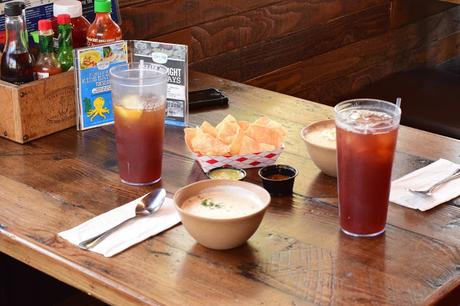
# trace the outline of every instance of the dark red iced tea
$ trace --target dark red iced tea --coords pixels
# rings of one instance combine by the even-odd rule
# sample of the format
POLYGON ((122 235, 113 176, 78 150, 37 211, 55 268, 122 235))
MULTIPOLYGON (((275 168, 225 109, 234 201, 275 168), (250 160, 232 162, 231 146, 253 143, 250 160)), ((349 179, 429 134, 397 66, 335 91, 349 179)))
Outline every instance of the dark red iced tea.
MULTIPOLYGON (((371 236, 376 235, 384 231, 387 217, 388 203, 391 181, 391 172, 397 137, 398 125, 390 119, 372 127, 364 129, 358 124, 354 127, 337 123, 337 142, 338 176, 339 210, 341 227, 346 233, 359 236, 371 236)), ((374 118, 378 119, 379 113, 374 111, 374 118)), ((388 119, 388 115, 380 113, 388 119)))
POLYGON ((115 125, 119 170, 120 176, 123 181, 130 184, 149 184, 157 181, 161 178, 163 146, 164 126, 165 107, 163 102, 162 106, 154 110, 133 109, 129 109, 119 105, 115 105, 115 125))

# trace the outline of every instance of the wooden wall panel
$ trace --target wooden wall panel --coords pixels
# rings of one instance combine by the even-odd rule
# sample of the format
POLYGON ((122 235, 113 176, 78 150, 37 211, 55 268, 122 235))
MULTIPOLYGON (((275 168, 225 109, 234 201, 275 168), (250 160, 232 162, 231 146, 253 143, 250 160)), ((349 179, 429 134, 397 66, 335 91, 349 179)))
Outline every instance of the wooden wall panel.
POLYGON ((191 62, 239 48, 282 37, 362 10, 370 7, 388 2, 388 0, 354 0, 344 5, 344 0, 298 0, 294 1, 280 1, 254 9, 235 13, 233 6, 235 1, 226 1, 232 5, 219 7, 213 6, 207 7, 204 1, 197 1, 200 5, 183 16, 174 16, 176 7, 166 10, 158 5, 152 5, 138 8, 142 13, 132 7, 122 9, 123 21, 127 20, 123 30, 127 38, 139 37, 146 38, 154 38, 161 41, 167 41, 188 44, 191 50, 191 62), (165 25, 166 29, 162 29, 163 19, 176 21, 172 24, 165 25), (206 18, 197 19, 195 15, 203 14, 203 12, 207 12, 206 18), (167 30, 171 32, 160 36, 157 35, 167 30), (150 24, 147 28, 136 24, 150 24), (186 18, 189 14, 193 18, 186 18), (155 17, 161 17, 157 21, 155 17), (173 31, 176 27, 179 31, 173 31), (136 36, 138 32, 142 34, 136 36), (135 25, 132 19, 135 19, 135 25))
POLYGON ((407 57, 407 51, 397 54, 395 58, 386 60, 383 62, 356 70, 350 73, 326 80, 319 80, 311 82, 304 87, 301 91, 293 95, 300 97, 307 97, 316 101, 320 101, 325 104, 334 105, 339 101, 346 98, 352 92, 354 92, 394 72, 419 67, 431 66, 439 64, 460 53, 460 33, 456 33, 435 42, 431 45, 422 47, 414 50, 410 50, 411 55, 407 57))
POLYGON ((120 0, 124 37, 188 44, 190 52, 189 58, 191 68, 200 71, 309 99, 331 103, 354 90, 394 72, 415 67, 438 64, 458 54, 455 42, 460 31, 458 18, 460 11, 455 5, 435 0, 235 0, 228 1, 203 0, 120 0))
POLYGON ((447 36, 451 33, 460 31, 460 24, 456 17, 460 14, 460 6, 456 8, 440 13, 422 21, 405 26, 378 36, 363 40, 329 52, 297 62, 253 79, 247 82, 252 85, 271 89, 277 91, 295 95, 303 91, 311 83, 327 82, 340 76, 345 76, 370 66, 378 65, 389 60, 394 63, 394 71, 403 70, 397 67, 408 68, 417 49, 430 49, 430 42, 435 42, 447 36))
POLYGON ((247 11, 272 4, 276 4, 280 0, 236 0, 226 1, 204 0, 185 1, 175 0, 171 1, 151 0, 140 1, 120 0, 120 9, 123 23, 122 27, 125 37, 129 39, 146 39, 153 38, 159 35, 175 31, 195 25, 230 16, 237 16, 247 11))
POLYGON ((201 70, 227 78, 243 81, 262 75, 310 57, 380 34, 385 33, 389 27, 389 4, 377 6, 324 23, 271 40, 267 40, 241 48, 232 50, 213 57, 209 57, 191 64, 192 69, 201 70))

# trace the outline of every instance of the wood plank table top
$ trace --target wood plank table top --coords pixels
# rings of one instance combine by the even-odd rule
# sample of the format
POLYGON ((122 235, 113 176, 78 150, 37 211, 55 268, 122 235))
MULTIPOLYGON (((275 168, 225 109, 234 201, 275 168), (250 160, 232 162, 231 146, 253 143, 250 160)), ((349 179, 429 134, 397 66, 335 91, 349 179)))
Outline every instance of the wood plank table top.
MULTIPOLYGON (((321 173, 309 159, 299 134, 300 129, 311 122, 332 117, 332 109, 327 106, 198 73, 191 73, 191 90, 214 86, 224 91, 230 98, 229 108, 210 109, 191 115, 191 122, 197 124, 206 119, 215 125, 229 112, 240 120, 253 120, 265 114, 287 127, 286 149, 278 161, 296 167, 300 172, 295 183, 293 196, 274 197, 259 229, 244 246, 228 251, 212 251, 197 244, 180 225, 141 243, 112 258, 108 258, 82 250, 57 237, 57 233, 77 225, 88 219, 147 193, 153 187, 133 187, 121 183, 118 176, 113 128, 107 127, 81 132, 69 129, 24 145, 0 139, 0 251, 111 304, 120 305, 162 304, 175 305, 225 305, 229 304, 302 305, 347 305, 356 304, 403 305, 433 303, 460 286, 460 203, 459 198, 424 213, 391 204, 386 234, 370 239, 353 239, 339 232, 336 180, 321 173)), ((399 177, 439 158, 460 162, 460 141, 402 126, 399 137, 393 177, 399 177)), ((171 194, 182 186, 206 178, 184 145, 182 129, 169 127, 166 133, 163 178, 161 184, 171 194)), ((248 171, 248 180, 260 184, 255 168, 248 171)))

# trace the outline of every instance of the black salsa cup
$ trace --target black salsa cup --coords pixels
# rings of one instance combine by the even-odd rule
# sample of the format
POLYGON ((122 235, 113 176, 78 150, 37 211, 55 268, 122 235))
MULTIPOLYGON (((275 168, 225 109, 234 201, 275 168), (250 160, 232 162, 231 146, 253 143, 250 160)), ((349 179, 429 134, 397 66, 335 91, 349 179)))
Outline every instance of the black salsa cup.
POLYGON ((258 173, 262 180, 263 186, 270 194, 275 195, 288 195, 292 194, 295 177, 297 176, 298 172, 295 168, 287 165, 269 165, 271 166, 266 166, 260 169, 258 173), (278 179, 270 177, 277 174, 279 175, 286 176, 286 178, 278 179))

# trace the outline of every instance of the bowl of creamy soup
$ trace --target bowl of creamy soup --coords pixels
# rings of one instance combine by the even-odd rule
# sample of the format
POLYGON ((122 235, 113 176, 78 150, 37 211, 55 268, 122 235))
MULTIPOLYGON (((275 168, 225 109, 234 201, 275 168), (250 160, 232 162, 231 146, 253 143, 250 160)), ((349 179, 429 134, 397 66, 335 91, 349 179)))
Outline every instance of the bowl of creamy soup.
POLYGON ((312 160, 319 169, 327 175, 335 177, 337 176, 336 138, 336 129, 334 120, 321 120, 323 121, 318 121, 311 124, 301 130, 301 136, 305 143, 309 154, 312 160))
POLYGON ((199 243, 208 248, 222 250, 234 248, 244 244, 256 231, 262 220, 270 201, 270 194, 260 186, 250 183, 241 181, 216 179, 200 181, 181 188, 174 194, 174 201, 184 226, 190 235, 199 243))

